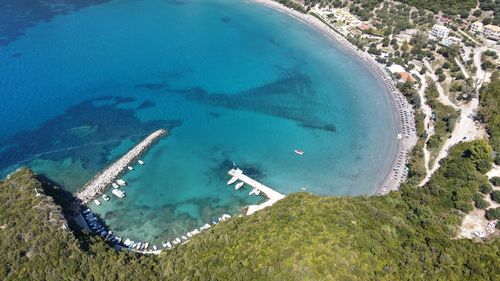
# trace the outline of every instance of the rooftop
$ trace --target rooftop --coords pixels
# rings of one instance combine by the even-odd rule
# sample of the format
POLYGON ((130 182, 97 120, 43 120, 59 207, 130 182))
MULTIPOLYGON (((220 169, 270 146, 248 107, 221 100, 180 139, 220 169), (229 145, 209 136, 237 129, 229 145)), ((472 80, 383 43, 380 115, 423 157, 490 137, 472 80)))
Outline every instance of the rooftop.
POLYGON ((500 27, 495 25, 488 25, 484 26, 484 28, 489 29, 495 32, 500 32, 500 27))

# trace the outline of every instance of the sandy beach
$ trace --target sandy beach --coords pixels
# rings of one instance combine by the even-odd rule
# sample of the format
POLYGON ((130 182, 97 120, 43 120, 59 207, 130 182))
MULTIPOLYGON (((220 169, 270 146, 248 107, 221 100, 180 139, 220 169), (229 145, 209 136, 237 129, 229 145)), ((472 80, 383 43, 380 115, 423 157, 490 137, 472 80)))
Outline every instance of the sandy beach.
POLYGON ((386 70, 384 65, 379 64, 372 56, 365 52, 360 51, 357 47, 348 42, 347 39, 335 31, 330 27, 315 17, 308 14, 304 14, 284 6, 279 3, 272 0, 251 0, 251 2, 263 5, 291 16, 319 30, 338 45, 342 46, 344 50, 356 58, 369 69, 372 74, 382 80, 387 90, 386 92, 393 107, 392 115, 398 127, 397 142, 396 153, 393 160, 390 165, 381 169, 381 173, 386 175, 378 181, 372 193, 379 195, 385 194, 391 191, 398 189, 400 184, 406 179, 406 174, 404 170, 405 165, 408 159, 408 154, 416 143, 418 139, 414 130, 415 126, 413 115, 413 109, 404 96, 397 89, 394 82, 386 70))

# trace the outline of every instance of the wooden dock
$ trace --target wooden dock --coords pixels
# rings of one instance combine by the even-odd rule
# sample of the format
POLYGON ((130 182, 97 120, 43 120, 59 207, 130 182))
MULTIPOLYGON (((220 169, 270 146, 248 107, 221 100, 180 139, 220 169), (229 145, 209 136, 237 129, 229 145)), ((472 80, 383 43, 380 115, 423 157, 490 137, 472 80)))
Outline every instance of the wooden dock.
POLYGON ((154 132, 147 137, 126 154, 111 165, 98 174, 74 195, 81 203, 86 204, 90 202, 97 195, 105 191, 118 176, 134 161, 139 157, 156 141, 167 133, 163 128, 154 132))
POLYGON ((257 189, 264 194, 269 200, 259 205, 250 205, 247 210, 246 215, 250 215, 257 211, 261 210, 267 207, 272 205, 276 202, 284 198, 286 196, 268 187, 245 175, 242 170, 238 169, 232 169, 227 173, 233 177, 237 177, 241 181, 254 188, 257 189))

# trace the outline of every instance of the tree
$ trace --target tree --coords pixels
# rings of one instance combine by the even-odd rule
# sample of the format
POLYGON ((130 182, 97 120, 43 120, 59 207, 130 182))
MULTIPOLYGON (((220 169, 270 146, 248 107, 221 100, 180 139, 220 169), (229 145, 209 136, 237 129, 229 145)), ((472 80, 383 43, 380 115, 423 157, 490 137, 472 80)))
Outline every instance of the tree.
POLYGON ((498 190, 494 190, 496 191, 491 192, 490 196, 491 200, 496 201, 494 202, 500 203, 500 191, 498 190))
POLYGON ((485 213, 485 217, 489 220, 493 220, 500 219, 500 207, 496 207, 498 208, 491 208, 487 209, 485 213))
POLYGON ((491 183, 495 186, 500 186, 500 177, 496 176, 494 177, 493 177, 490 179, 491 183))
POLYGON ((491 192, 492 190, 492 188, 490 184, 488 183, 482 183, 479 188, 480 192, 484 194, 487 194, 491 192))
POLYGON ((401 49, 403 52, 407 52, 409 49, 409 45, 407 41, 404 41, 402 45, 401 49))

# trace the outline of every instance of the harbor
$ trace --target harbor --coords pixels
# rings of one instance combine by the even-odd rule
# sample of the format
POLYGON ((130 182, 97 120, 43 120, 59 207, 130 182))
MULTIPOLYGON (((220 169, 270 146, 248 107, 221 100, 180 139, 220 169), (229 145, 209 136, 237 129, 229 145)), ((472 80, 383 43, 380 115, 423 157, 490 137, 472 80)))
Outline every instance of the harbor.
POLYGON ((113 245, 116 250, 127 250, 142 254, 152 254, 159 255, 163 249, 171 249, 177 245, 188 243, 191 238, 200 233, 211 228, 211 227, 232 217, 228 214, 224 214, 216 220, 210 223, 206 223, 202 226, 173 239, 172 241, 164 241, 159 245, 150 244, 149 242, 135 241, 117 236, 110 230, 106 226, 97 215, 87 208, 78 214, 75 219, 82 228, 94 234, 102 237, 107 242, 113 245))
POLYGON ((250 215, 254 213, 267 207, 272 205, 286 196, 276 191, 271 188, 266 186, 251 178, 244 174, 243 171, 238 168, 235 168, 228 171, 228 174, 233 177, 229 180, 228 184, 234 183, 238 180, 254 188, 250 195, 254 194, 258 195, 261 191, 268 199, 268 200, 261 204, 257 205, 251 205, 247 207, 246 215, 250 215))
MULTIPOLYGON (((116 178, 126 169, 130 170, 130 164, 136 160, 153 144, 160 138, 168 133, 163 129, 159 129, 151 134, 142 141, 127 153, 115 162, 98 174, 91 180, 83 186, 81 190, 76 193, 75 196, 82 204, 87 204, 99 194, 104 192, 108 187, 112 185, 116 178)), ((124 181, 119 181, 118 184, 122 183, 124 181)))

